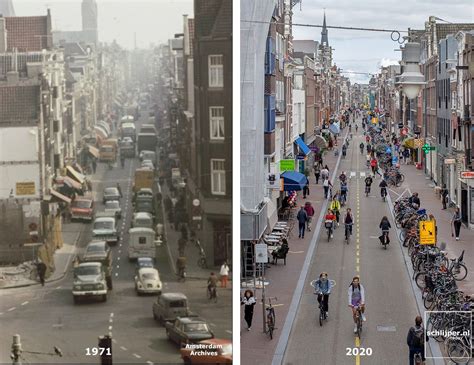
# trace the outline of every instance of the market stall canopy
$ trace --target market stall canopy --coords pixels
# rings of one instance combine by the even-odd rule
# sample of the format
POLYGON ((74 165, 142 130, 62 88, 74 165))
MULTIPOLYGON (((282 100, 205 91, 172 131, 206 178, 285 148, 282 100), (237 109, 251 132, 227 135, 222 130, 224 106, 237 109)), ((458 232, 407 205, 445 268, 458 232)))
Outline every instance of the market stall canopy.
POLYGON ((330 132, 332 132, 334 134, 339 134, 340 132, 340 128, 339 123, 332 123, 329 127, 330 132))
POLYGON ((294 142, 296 144, 297 144, 301 152, 306 156, 311 152, 310 148, 309 148, 301 138, 302 137, 298 137, 294 142))
POLYGON ((409 137, 411 138, 407 138, 403 141, 403 145, 404 147, 413 148, 411 149, 415 148, 414 145, 414 138, 409 137))
POLYGON ((286 171, 281 175, 282 179, 283 177, 284 191, 298 191, 303 189, 306 184, 307 178, 305 175, 296 171, 286 171))
POLYGON ((320 149, 328 148, 327 147, 327 142, 325 138, 320 135, 316 135, 313 143, 320 149))
POLYGON ((83 184, 85 180, 85 176, 77 171, 71 166, 67 166, 67 171, 70 176, 82 185, 83 184))
POLYGON ((55 198, 65 202, 69 204, 71 203, 71 199, 64 195, 60 193, 53 189, 50 189, 50 194, 55 198))
POLYGON ((61 176, 56 179, 57 184, 58 183, 63 183, 74 189, 78 190, 82 190, 82 185, 78 182, 71 178, 67 176, 61 176))
POLYGON ((99 126, 95 125, 97 126, 94 126, 94 130, 97 136, 101 138, 102 139, 107 139, 107 133, 104 129, 103 127, 99 126))
POLYGON ((94 156, 95 158, 99 158, 99 149, 98 149, 95 147, 91 145, 87 145, 88 150, 90 154, 94 156))
POLYGON ((111 129, 109 125, 104 121, 98 121, 97 124, 97 126, 99 126, 103 128, 107 133, 109 136, 111 133, 111 129))

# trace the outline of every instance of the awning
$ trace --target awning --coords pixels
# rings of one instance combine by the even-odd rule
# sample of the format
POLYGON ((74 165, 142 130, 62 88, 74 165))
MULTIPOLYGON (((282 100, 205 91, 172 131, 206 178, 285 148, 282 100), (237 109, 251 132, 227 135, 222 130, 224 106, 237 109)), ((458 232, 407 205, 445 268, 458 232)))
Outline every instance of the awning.
POLYGON ((97 136, 98 136, 103 139, 107 139, 108 136, 106 131, 102 128, 104 127, 99 126, 95 125, 97 126, 94 126, 94 130, 97 136))
POLYGON ((284 187, 284 191, 298 191, 303 189, 306 184, 307 178, 305 175, 296 171, 285 171, 281 176, 283 179, 284 187))
POLYGON ((316 135, 313 143, 320 149, 328 148, 327 147, 327 142, 325 138, 319 135, 316 135))
POLYGON ((329 128, 330 132, 332 132, 334 134, 339 134, 340 132, 340 127, 338 123, 334 123, 330 124, 329 128))
POLYGON ((407 138, 403 141, 403 145, 404 147, 413 148, 411 149, 415 148, 414 145, 414 138, 407 138))
POLYGON ((95 147, 91 145, 87 145, 88 149, 88 150, 91 154, 92 155, 97 158, 99 158, 99 149, 98 149, 95 147))
POLYGON ((310 148, 307 146, 301 138, 302 137, 298 137, 295 141, 294 143, 296 143, 301 151, 306 156, 311 152, 310 148))
POLYGON ((85 180, 85 176, 75 170, 70 166, 67 166, 67 171, 71 176, 74 179, 82 185, 83 184, 85 180))
POLYGON ((111 134, 111 130, 109 125, 104 121, 98 121, 96 125, 102 127, 107 133, 109 135, 111 134))
POLYGON ((53 189, 50 189, 50 193, 52 196, 57 198, 69 204, 71 203, 71 199, 60 193, 53 189))
POLYGON ((82 190, 82 185, 73 179, 67 176, 61 176, 56 179, 56 180, 58 183, 62 183, 61 182, 67 185, 72 188, 73 188, 77 190, 82 190))

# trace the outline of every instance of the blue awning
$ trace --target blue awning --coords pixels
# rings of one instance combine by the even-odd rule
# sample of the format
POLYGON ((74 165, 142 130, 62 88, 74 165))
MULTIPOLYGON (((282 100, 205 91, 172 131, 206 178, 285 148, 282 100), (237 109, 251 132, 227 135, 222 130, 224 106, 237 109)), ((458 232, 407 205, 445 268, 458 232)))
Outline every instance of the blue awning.
POLYGON ((284 180, 284 191, 298 191, 303 189, 306 184, 307 178, 305 175, 296 171, 285 171, 281 176, 284 180))
POLYGON ((311 152, 310 149, 301 138, 302 137, 298 137, 295 141, 295 142, 298 146, 301 151, 306 156, 311 152))

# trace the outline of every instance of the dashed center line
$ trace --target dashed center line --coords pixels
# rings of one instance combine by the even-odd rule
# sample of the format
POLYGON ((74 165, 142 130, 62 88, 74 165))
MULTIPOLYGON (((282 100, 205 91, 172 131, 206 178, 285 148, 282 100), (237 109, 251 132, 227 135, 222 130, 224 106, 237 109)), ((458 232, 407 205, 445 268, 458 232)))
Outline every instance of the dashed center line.
POLYGON ((127 351, 127 348, 123 346, 120 346, 120 349, 124 350, 122 351, 127 351))
POLYGON ((23 306, 29 303, 30 302, 26 301, 21 304, 23 306))
POLYGON ((224 331, 227 333, 232 334, 232 331, 228 330, 224 331))
POLYGON ((137 354, 133 353, 133 356, 139 359, 140 357, 141 359, 141 356, 137 354))
POLYGON ((61 287, 62 286, 57 286, 56 289, 60 289, 61 287))
POLYGON ((3 315, 5 313, 1 312, 0 311, 0 315, 3 315))
POLYGON ((146 364, 153 365, 153 362, 149 361, 146 362, 148 363, 146 364))
POLYGON ((11 307, 13 308, 8 309, 8 312, 12 311, 16 309, 16 307, 11 307))

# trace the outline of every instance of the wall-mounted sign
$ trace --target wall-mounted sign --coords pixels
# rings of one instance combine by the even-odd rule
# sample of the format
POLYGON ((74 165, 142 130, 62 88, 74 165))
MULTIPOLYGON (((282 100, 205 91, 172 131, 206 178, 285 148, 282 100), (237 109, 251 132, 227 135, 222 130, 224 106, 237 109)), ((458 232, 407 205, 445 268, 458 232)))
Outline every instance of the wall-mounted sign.
POLYGON ((444 163, 447 165, 455 164, 456 163, 456 159, 452 158, 446 158, 445 160, 444 158, 444 163))
POLYGON ((474 171, 461 171, 460 176, 462 177, 460 178, 467 179, 473 179, 474 177, 474 171))
POLYGON ((294 171, 295 169, 295 160, 293 159, 288 159, 284 160, 280 160, 280 172, 289 171, 294 171))
POLYGON ((420 221, 419 224, 419 243, 423 245, 430 244, 436 244, 436 240, 435 223, 433 220, 429 220, 425 221, 420 221))
POLYGON ((20 183, 16 183, 16 195, 35 195, 35 182, 22 182, 20 183))

